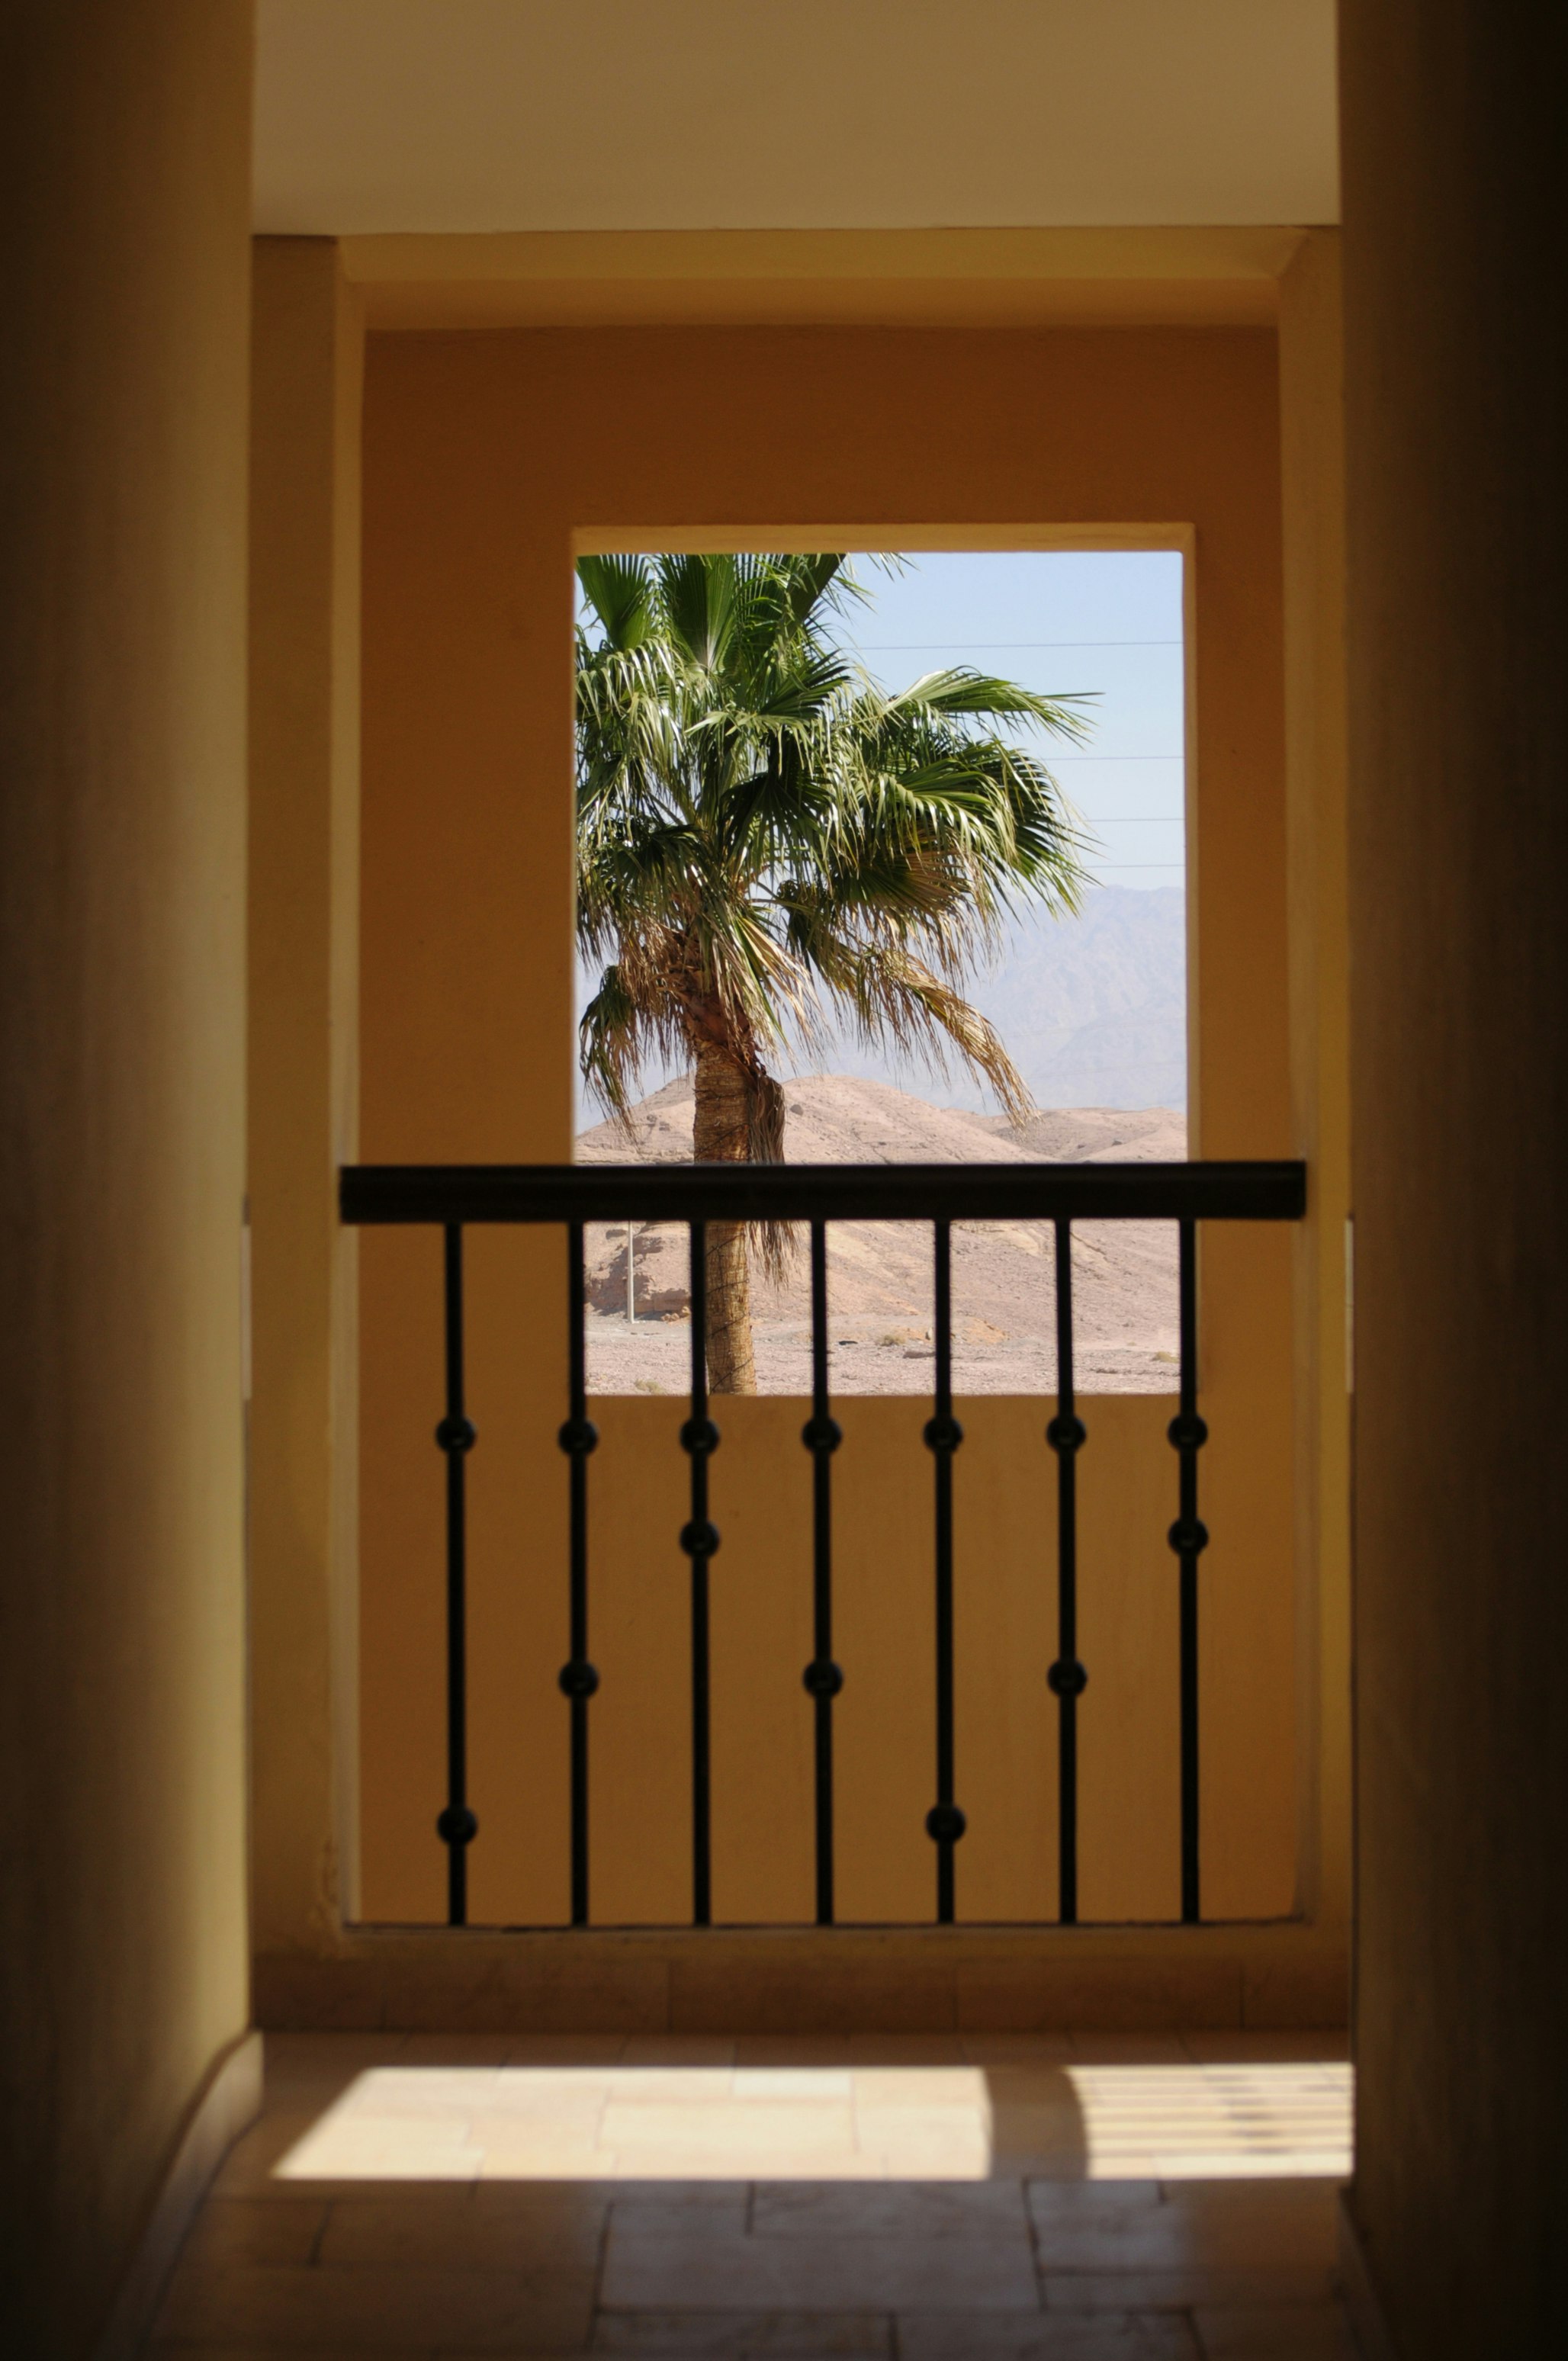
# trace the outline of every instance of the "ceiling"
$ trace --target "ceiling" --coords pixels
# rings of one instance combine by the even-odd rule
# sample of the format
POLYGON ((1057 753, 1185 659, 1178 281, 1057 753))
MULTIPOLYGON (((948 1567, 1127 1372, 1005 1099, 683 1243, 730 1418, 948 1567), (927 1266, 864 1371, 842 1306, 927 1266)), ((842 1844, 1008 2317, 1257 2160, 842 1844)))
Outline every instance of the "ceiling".
POLYGON ((1047 225, 1319 224, 1338 219, 1333 0, 258 0, 255 225, 264 232, 321 235, 614 230, 893 229, 1047 225))

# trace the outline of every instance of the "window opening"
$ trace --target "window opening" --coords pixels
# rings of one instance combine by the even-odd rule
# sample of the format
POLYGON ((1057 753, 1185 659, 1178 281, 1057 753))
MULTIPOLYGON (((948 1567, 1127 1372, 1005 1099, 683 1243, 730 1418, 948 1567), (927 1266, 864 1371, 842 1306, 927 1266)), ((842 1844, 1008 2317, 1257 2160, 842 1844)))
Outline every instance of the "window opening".
MULTIPOLYGON (((973 1060, 918 1054, 886 1023, 869 1038, 841 997, 819 986, 812 1022, 785 1021, 762 1055, 781 1093, 782 1154, 788 1162, 1176 1161, 1187 1156, 1184 560, 1174 550, 855 554, 849 562, 861 590, 829 598, 822 634, 870 691, 902 698, 933 678, 994 680, 1063 704, 1078 737, 1020 712, 976 714, 964 726, 1015 745, 1050 774, 1074 831, 1080 908, 1066 916, 1021 884, 957 986, 1001 1042, 1026 1095, 1010 1110, 973 1060)), ((1056 1384, 1053 1243, 1048 1224, 961 1224, 953 1236, 953 1386, 961 1393, 1049 1393, 1056 1384)), ((834 1393, 925 1393, 932 1381, 930 1241, 922 1226, 835 1224, 828 1251, 834 1393)), ((643 1224, 590 1227, 587 1243, 588 1388, 598 1393, 681 1393, 686 1378, 689 1269, 685 1228, 643 1224)), ((1086 1392, 1172 1391, 1177 1354, 1176 1236, 1168 1224, 1083 1223, 1074 1230, 1079 1389, 1086 1392)), ((620 1117, 579 1073, 576 1155, 587 1162, 684 1162, 693 1158, 696 1090, 690 1051, 666 1029, 648 1034, 620 1117)), ((809 1392, 810 1264, 804 1236, 772 1255, 753 1237, 748 1259, 757 1391, 809 1392)), ((579 959, 578 1018, 591 1011, 619 946, 602 938, 579 959)), ((590 653, 610 634, 579 583, 580 646, 590 653)))

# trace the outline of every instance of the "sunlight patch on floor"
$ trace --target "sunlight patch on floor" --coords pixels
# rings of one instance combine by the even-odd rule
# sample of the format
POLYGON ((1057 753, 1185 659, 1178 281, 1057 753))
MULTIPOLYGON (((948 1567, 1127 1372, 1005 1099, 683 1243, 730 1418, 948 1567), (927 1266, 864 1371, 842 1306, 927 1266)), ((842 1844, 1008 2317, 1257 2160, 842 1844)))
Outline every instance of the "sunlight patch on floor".
POLYGON ((282 2180, 981 2180, 1000 2173, 1097 2180, 1344 2176, 1350 2169, 1350 2068, 1341 2064, 1061 2065, 1010 2066, 378 2066, 363 2071, 285 2152, 273 2171, 282 2180))
POLYGON ((1352 2070, 1347 2064, 1270 2064, 1159 2066, 1072 2066, 1065 2069, 1080 2107, 1089 2149, 1087 2178, 1214 2179, 1318 2176, 1348 2178, 1352 2161, 1352 2070))

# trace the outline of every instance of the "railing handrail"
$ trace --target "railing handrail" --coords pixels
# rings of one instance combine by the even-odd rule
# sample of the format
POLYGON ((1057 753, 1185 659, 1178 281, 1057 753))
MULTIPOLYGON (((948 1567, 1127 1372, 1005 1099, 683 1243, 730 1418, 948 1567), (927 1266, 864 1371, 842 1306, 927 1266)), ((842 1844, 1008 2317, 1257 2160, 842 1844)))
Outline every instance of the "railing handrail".
POLYGON ((1306 1211, 1306 1165, 1295 1160, 1228 1160, 1154 1163, 897 1164, 358 1165, 340 1170, 340 1217, 353 1224, 766 1220, 1298 1220, 1306 1211))

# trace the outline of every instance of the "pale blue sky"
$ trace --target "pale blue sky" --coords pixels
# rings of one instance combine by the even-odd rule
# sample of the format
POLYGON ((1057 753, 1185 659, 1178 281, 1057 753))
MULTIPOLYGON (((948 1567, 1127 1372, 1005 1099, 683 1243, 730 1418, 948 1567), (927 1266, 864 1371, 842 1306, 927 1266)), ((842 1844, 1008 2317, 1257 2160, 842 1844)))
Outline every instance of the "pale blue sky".
POLYGON ((843 629, 876 676, 892 688, 948 664, 970 664, 1045 692, 1097 691, 1091 741, 1081 753, 1046 741, 1046 760, 1099 840, 1092 873, 1129 888, 1180 884, 1184 860, 1184 690, 1181 556, 1178 552, 927 553, 909 555, 904 572, 890 576, 861 556, 855 570, 874 592, 873 607, 850 610, 843 629))

